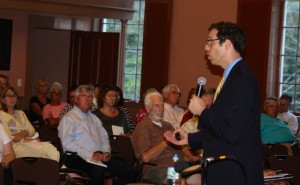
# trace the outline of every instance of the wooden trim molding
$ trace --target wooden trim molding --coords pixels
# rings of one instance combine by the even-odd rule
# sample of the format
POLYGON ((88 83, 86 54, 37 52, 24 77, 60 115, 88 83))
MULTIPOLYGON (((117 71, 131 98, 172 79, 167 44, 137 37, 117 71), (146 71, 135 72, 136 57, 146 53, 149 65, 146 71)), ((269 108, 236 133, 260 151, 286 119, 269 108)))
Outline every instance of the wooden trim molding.
POLYGON ((134 11, 133 4, 133 0, 122 0, 122 2, 114 0, 109 1, 107 0, 97 0, 99 1, 91 0, 71 0, 73 1, 65 0, 0 0, 0 8, 18 10, 26 11, 31 12, 38 14, 45 15, 54 15, 58 14, 59 15, 73 16, 96 17, 102 18, 125 19, 132 19, 134 11))

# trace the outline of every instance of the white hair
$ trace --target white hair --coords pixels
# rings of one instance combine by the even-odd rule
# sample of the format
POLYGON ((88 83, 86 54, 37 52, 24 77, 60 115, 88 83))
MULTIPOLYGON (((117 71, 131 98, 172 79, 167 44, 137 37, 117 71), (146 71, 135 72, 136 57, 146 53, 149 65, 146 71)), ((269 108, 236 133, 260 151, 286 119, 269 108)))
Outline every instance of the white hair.
POLYGON ((166 96, 170 91, 171 88, 174 87, 178 90, 179 93, 180 91, 180 90, 177 84, 169 84, 165 86, 162 90, 163 97, 167 97, 166 96))
POLYGON ((157 96, 161 98, 162 101, 163 99, 162 94, 161 94, 158 92, 149 92, 145 97, 144 103, 145 107, 149 107, 152 106, 152 102, 153 104, 152 99, 153 96, 157 96))
POLYGON ((87 85, 80 85, 76 88, 75 93, 76 97, 77 96, 81 93, 84 92, 93 92, 93 88, 87 85))
POLYGON ((62 86, 59 82, 55 82, 51 85, 50 89, 50 93, 53 92, 54 89, 61 91, 62 91, 63 87, 62 86))

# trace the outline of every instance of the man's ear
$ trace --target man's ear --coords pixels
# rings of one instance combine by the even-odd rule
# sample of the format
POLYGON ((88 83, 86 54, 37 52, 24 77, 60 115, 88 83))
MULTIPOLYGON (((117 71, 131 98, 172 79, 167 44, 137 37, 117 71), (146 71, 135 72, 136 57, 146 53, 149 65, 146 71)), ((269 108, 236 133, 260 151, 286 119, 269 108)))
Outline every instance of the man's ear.
POLYGON ((225 44, 226 51, 227 50, 231 48, 234 49, 232 42, 230 40, 226 39, 223 44, 225 44))
POLYGON ((78 96, 75 95, 74 100, 75 104, 79 103, 78 102, 78 96))
POLYGON ((145 106, 145 108, 147 112, 148 113, 149 113, 151 109, 150 108, 149 106, 145 106))

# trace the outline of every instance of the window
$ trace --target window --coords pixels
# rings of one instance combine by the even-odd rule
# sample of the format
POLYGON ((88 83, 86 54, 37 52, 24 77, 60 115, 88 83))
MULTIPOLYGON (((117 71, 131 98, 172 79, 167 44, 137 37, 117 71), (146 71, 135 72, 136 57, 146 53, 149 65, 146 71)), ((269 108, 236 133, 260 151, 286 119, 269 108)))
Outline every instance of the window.
MULTIPOLYGON (((125 66, 123 77, 123 88, 124 98, 129 99, 140 100, 140 88, 141 76, 142 54, 143 39, 144 21, 144 16, 145 0, 134 0, 134 8, 135 12, 132 20, 127 21, 126 39, 125 58, 125 62, 124 66, 125 66)), ((103 19, 103 32, 121 32, 121 21, 116 19, 103 19)))
POLYGON ((280 68, 279 91, 280 95, 285 93, 291 95, 293 98, 292 106, 291 107, 291 111, 300 112, 300 40, 300 33, 299 14, 300 2, 293 0, 285 0, 284 5, 284 10, 282 28, 282 42, 280 56, 280 68))

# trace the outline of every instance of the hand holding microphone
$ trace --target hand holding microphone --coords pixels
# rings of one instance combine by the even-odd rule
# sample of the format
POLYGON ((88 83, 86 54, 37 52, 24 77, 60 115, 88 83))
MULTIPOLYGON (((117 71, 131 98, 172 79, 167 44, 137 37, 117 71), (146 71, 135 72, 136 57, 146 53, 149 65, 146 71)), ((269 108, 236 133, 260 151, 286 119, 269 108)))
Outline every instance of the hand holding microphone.
POLYGON ((191 100, 190 101, 188 109, 195 115, 200 115, 205 108, 206 108, 206 103, 199 97, 203 94, 200 93, 203 91, 203 87, 206 83, 206 78, 202 77, 199 77, 198 79, 198 83, 199 87, 198 89, 197 96, 193 96, 191 100))

